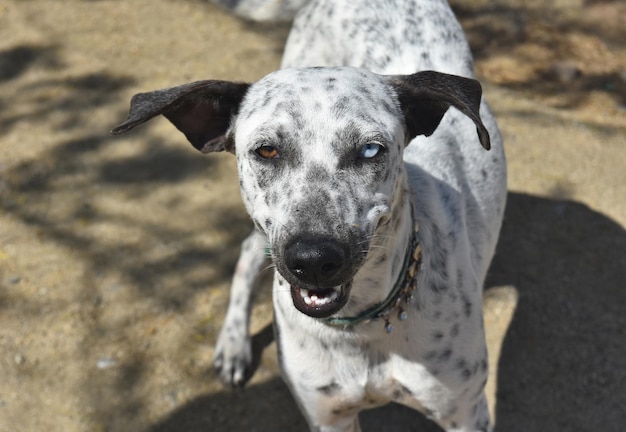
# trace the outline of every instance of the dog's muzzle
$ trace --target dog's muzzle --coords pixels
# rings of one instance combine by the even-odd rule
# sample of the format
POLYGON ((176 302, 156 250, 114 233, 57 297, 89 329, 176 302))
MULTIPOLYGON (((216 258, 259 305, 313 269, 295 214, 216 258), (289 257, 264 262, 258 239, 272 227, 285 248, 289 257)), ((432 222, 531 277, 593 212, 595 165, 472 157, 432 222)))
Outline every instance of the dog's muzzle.
POLYGON ((315 318, 324 318, 332 315, 338 311, 346 304, 351 286, 351 282, 354 267, 348 246, 332 238, 315 238, 297 237, 286 243, 283 254, 283 265, 278 266, 283 276, 291 285, 291 293, 294 305, 300 312, 315 318))

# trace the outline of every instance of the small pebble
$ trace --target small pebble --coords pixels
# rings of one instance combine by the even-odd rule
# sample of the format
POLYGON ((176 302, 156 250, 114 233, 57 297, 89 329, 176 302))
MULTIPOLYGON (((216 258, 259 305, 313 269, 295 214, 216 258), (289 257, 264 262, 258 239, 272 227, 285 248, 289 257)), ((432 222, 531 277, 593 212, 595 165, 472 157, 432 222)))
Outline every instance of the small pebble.
POLYGON ((104 357, 97 360, 96 365, 98 369, 107 369, 116 366, 117 363, 116 360, 108 357, 104 357))
POLYGON ((172 390, 168 392, 167 392, 165 396, 166 401, 172 405, 176 405, 178 401, 178 393, 176 390, 172 390))
POLYGON ((14 360, 16 364, 20 366, 24 364, 26 361, 26 359, 24 355, 20 353, 19 353, 14 356, 14 360))

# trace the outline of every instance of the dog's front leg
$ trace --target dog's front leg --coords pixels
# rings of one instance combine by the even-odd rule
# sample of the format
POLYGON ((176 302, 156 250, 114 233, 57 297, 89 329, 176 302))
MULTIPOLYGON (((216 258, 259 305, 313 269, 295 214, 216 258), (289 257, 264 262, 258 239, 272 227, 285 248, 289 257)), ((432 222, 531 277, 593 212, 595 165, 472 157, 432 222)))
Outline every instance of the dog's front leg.
POLYGON ((440 423, 447 432, 490 432, 494 429, 491 424, 487 400, 485 395, 483 394, 478 401, 471 404, 462 404, 455 416, 448 419, 444 422, 440 423))
POLYGON ((224 323, 216 345, 213 364, 223 382, 231 386, 243 386, 249 377, 249 369, 252 361, 251 346, 249 331, 249 322, 253 288, 255 280, 266 260, 265 253, 266 239, 264 235, 255 230, 243 241, 241 252, 232 281, 229 303, 224 323))

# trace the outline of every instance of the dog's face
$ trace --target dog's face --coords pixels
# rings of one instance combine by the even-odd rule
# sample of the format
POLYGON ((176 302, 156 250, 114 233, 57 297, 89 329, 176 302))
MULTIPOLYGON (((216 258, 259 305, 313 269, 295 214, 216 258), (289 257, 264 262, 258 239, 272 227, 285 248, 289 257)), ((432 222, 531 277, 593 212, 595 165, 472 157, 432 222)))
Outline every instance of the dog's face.
POLYGON ((294 306, 303 313, 315 317, 327 317, 339 311, 347 302, 353 278, 366 258, 377 229, 389 220, 399 176, 402 171, 402 151, 408 141, 418 134, 431 135, 449 106, 455 106, 473 119, 484 147, 489 147, 488 136, 479 118, 480 86, 473 80, 425 71, 414 75, 388 77, 353 68, 304 68, 278 71, 251 85, 216 81, 205 81, 139 95, 133 98, 129 119, 112 132, 121 133, 162 113, 183 132, 194 146, 204 152, 227 150, 236 154, 242 195, 245 204, 257 228, 267 236, 273 261, 278 271, 290 284, 294 306))
POLYGON ((347 300, 351 281, 367 254, 371 239, 378 225, 389 217, 394 186, 401 170, 402 151, 405 144, 405 126, 401 110, 393 89, 378 76, 363 70, 342 68, 283 70, 269 75, 251 87, 244 98, 234 126, 234 138, 242 196, 248 210, 258 229, 266 234, 277 270, 291 285, 294 304, 301 312, 314 316, 325 316, 336 312, 347 300))

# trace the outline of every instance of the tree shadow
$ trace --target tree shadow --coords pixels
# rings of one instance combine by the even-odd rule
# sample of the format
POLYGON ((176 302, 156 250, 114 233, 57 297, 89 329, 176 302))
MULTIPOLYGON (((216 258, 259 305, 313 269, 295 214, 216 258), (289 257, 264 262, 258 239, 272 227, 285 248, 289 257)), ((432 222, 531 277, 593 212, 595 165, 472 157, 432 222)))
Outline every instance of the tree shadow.
POLYGON ((518 5, 510 1, 473 4, 462 0, 456 0, 451 3, 464 28, 476 60, 478 72, 485 79, 514 90, 528 92, 540 97, 549 98, 551 103, 559 108, 574 109, 583 106, 589 99, 592 91, 608 95, 620 107, 626 106, 626 77, 623 72, 623 62, 619 61, 618 54, 625 46, 626 29, 619 17, 626 9, 617 1, 588 1, 581 5, 568 7, 549 4, 518 5))
POLYGON ((486 286, 514 285, 519 293, 519 301, 514 316, 504 340, 498 367, 498 389, 496 411, 497 431, 539 431, 554 432, 567 430, 586 431, 621 431, 626 420, 626 369, 622 366, 626 354, 625 334, 626 322, 626 292, 623 287, 626 264, 626 231, 616 222, 582 204, 568 200, 548 199, 517 193, 509 193, 506 214, 496 255, 491 267, 486 286))
POLYGON ((57 53, 57 47, 50 46, 24 45, 21 45, 0 51, 0 83, 6 81, 10 81, 17 78, 35 65, 40 65, 48 69, 59 69, 64 66, 57 53))
POLYGON ((46 46, 20 45, 0 52, 0 83, 3 87, 4 100, 0 100, 0 106, 12 108, 0 110, 0 135, 8 134, 19 123, 46 122, 52 124, 56 130, 65 132, 82 129, 89 120, 89 114, 102 107, 106 107, 118 100, 122 91, 135 81, 129 76, 116 76, 106 72, 93 72, 71 77, 63 76, 63 70, 68 68, 59 53, 58 47, 46 46), (29 80, 18 80, 21 76, 34 69, 38 69, 45 78, 33 82, 29 80))

